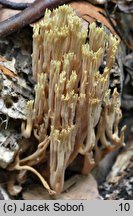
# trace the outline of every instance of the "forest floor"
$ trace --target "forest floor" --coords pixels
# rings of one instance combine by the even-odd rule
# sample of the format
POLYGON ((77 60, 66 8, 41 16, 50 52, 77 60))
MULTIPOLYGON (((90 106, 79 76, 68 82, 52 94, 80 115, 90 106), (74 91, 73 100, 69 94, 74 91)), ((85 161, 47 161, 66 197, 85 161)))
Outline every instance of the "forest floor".
MULTIPOLYGON (((128 49, 125 45, 121 45, 124 46, 124 57, 122 62, 123 74, 122 88, 121 99, 121 107, 123 114, 120 127, 126 124, 127 128, 125 135, 125 146, 118 150, 110 156, 105 159, 100 165, 91 172, 96 180, 96 182, 90 175, 89 180, 84 179, 86 185, 90 183, 91 187, 87 190, 91 191, 90 195, 88 199, 93 199, 116 200, 122 199, 125 200, 133 200, 133 53, 133 49, 128 49), (95 188, 92 191, 91 186, 95 188)), ((4 38, 0 38, 0 55, 8 60, 7 65, 1 66, 0 70, 3 70, 3 72, 9 79, 12 78, 12 72, 17 71, 19 79, 19 84, 22 90, 15 102, 15 95, 14 100, 6 100, 5 102, 7 107, 0 118, 1 120, 0 143, 3 138, 3 133, 7 138, 9 133, 13 130, 13 137, 17 136, 15 132, 20 133, 21 123, 21 119, 23 119, 23 112, 19 111, 26 105, 21 103, 19 108, 14 113, 14 106, 16 109, 16 104, 19 104, 19 101, 23 101, 23 98, 28 99, 34 99, 34 92, 33 90, 34 82, 32 78, 31 53, 32 53, 32 27, 27 27, 12 35, 8 36, 4 38), (8 70, 3 69, 8 65, 8 70), (8 125, 7 133, 5 131, 5 127, 6 129, 8 125), (19 119, 17 122, 16 120, 19 115, 19 119), (6 118, 9 114, 10 118, 6 118)), ((16 199, 28 199, 36 198, 36 193, 41 193, 41 189, 37 188, 35 194, 30 195, 32 187, 28 194, 20 194, 19 196, 15 196, 16 199)), ((33 186, 35 182, 36 184, 36 179, 33 178, 33 186)), ((3 177, 1 181, 1 185, 3 188, 3 177)), ((47 195, 42 194, 42 198, 47 197, 47 195)), ((14 91, 9 89, 8 87, 7 92, 14 91)), ((83 186, 84 193, 87 188, 83 186)), ((130 31, 133 32, 133 29, 129 27, 130 31)), ((3 61, 0 57, 0 65, 2 61, 3 61)), ((6 83, 12 85, 9 81, 6 83)), ((15 80, 15 76, 13 72, 13 76, 15 80)), ((79 182, 81 182, 81 178, 79 178, 79 182)), ((26 145, 29 145, 28 140, 26 145)), ((29 179, 29 186, 31 182, 29 179)), ((85 195, 86 198, 89 195, 85 195)), ((0 170, 1 171, 3 174, 3 170, 0 170)), ((76 191, 78 190, 78 185, 76 191)))

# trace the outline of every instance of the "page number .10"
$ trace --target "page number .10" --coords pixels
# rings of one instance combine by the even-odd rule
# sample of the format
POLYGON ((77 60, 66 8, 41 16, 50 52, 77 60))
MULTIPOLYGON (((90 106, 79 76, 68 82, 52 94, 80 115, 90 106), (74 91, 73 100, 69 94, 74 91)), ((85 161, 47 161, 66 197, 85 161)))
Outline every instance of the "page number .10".
POLYGON ((120 211, 130 211, 130 204, 128 203, 121 203, 119 204, 120 208, 120 211))

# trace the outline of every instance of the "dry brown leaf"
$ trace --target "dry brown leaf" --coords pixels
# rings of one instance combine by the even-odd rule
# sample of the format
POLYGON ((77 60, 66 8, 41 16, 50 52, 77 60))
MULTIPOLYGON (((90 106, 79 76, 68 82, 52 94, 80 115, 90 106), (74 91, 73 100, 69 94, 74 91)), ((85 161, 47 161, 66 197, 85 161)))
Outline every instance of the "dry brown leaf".
POLYGON ((14 15, 15 15, 21 11, 9 9, 7 8, 1 8, 0 11, 0 22, 1 22, 9 18, 14 15))
POLYGON ((2 65, 0 65, 0 70, 3 74, 12 78, 16 76, 14 73, 15 72, 13 72, 4 66, 2 65))
MULTIPOLYGON (((90 173, 88 176, 76 176, 76 178, 74 177, 76 181, 75 183, 71 188, 67 189, 67 191, 62 193, 61 195, 56 197, 57 199, 66 200, 78 200, 82 199, 87 200, 96 200, 100 199, 99 193, 98 192, 96 180, 94 178, 90 173)), ((23 198, 26 200, 49 200, 50 198, 50 197, 45 189, 40 186, 35 185, 23 193, 23 198)))
POLYGON ((88 15, 84 15, 83 17, 82 15, 82 19, 83 19, 87 22, 91 23, 96 21, 97 20, 88 15))
POLYGON ((112 26, 110 24, 106 17, 104 15, 104 10, 89 3, 84 1, 79 1, 77 2, 73 2, 70 4, 77 12, 82 18, 89 22, 98 21, 99 21, 103 24, 115 35, 116 35, 116 33, 112 26))
POLYGON ((95 181, 94 177, 90 174, 86 176, 80 175, 82 176, 78 176, 78 178, 75 184, 76 185, 74 185, 69 189, 65 192, 61 194, 60 199, 69 200, 82 200, 80 199, 89 200, 96 200, 100 199, 100 197, 98 191, 96 180, 95 181))

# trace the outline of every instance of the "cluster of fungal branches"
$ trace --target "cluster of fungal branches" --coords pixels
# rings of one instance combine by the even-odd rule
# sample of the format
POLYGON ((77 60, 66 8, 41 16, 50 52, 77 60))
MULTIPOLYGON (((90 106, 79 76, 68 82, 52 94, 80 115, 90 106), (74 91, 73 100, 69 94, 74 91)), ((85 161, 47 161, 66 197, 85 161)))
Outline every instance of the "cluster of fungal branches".
POLYGON ((79 18, 70 6, 63 5, 52 11, 46 10, 43 20, 34 25, 33 34, 33 50, 32 59, 33 77, 36 82, 35 91, 35 100, 27 102, 27 120, 22 125, 22 135, 26 138, 33 136, 38 140, 38 145, 35 152, 24 158, 18 156, 15 164, 12 169, 26 169, 32 171, 39 177, 43 184, 50 193, 59 193, 63 190, 65 170, 77 157, 80 153, 84 158, 82 168, 82 173, 86 173, 90 171, 104 155, 124 144, 124 134, 125 126, 118 134, 118 126, 121 116, 119 94, 115 88, 112 94, 109 88, 110 71, 114 64, 119 40, 111 34, 107 34, 104 27, 97 27, 95 23, 89 24, 89 42, 86 42, 87 34, 87 30, 83 28, 82 19, 79 18), (44 169, 39 172, 33 167, 38 164, 43 165, 44 169), (104 61, 106 63, 102 72, 99 70, 104 61), (46 175, 47 182, 43 179, 46 175))

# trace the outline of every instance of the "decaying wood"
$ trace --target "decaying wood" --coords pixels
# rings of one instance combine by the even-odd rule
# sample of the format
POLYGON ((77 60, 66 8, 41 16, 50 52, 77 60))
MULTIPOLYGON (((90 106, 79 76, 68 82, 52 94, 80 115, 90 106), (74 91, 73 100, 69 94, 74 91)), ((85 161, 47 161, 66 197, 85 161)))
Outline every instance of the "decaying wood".
POLYGON ((25 109, 26 101, 23 96, 23 91, 20 87, 19 82, 19 78, 17 77, 12 77, 12 73, 13 74, 10 70, 6 69, 3 74, 1 69, 0 67, 1 85, 0 102, 0 113, 7 115, 9 117, 19 119, 25 119, 25 109), (11 79, 7 78, 8 75, 11 79), (5 72, 6 74, 6 75, 4 74, 5 72))
POLYGON ((1 130, 0 133, 0 167, 5 168, 3 169, 7 168, 8 165, 13 162, 14 159, 19 149, 18 142, 17 144, 17 140, 16 136, 17 137, 14 131, 12 129, 11 131, 9 130, 3 131, 5 130, 1 130))

